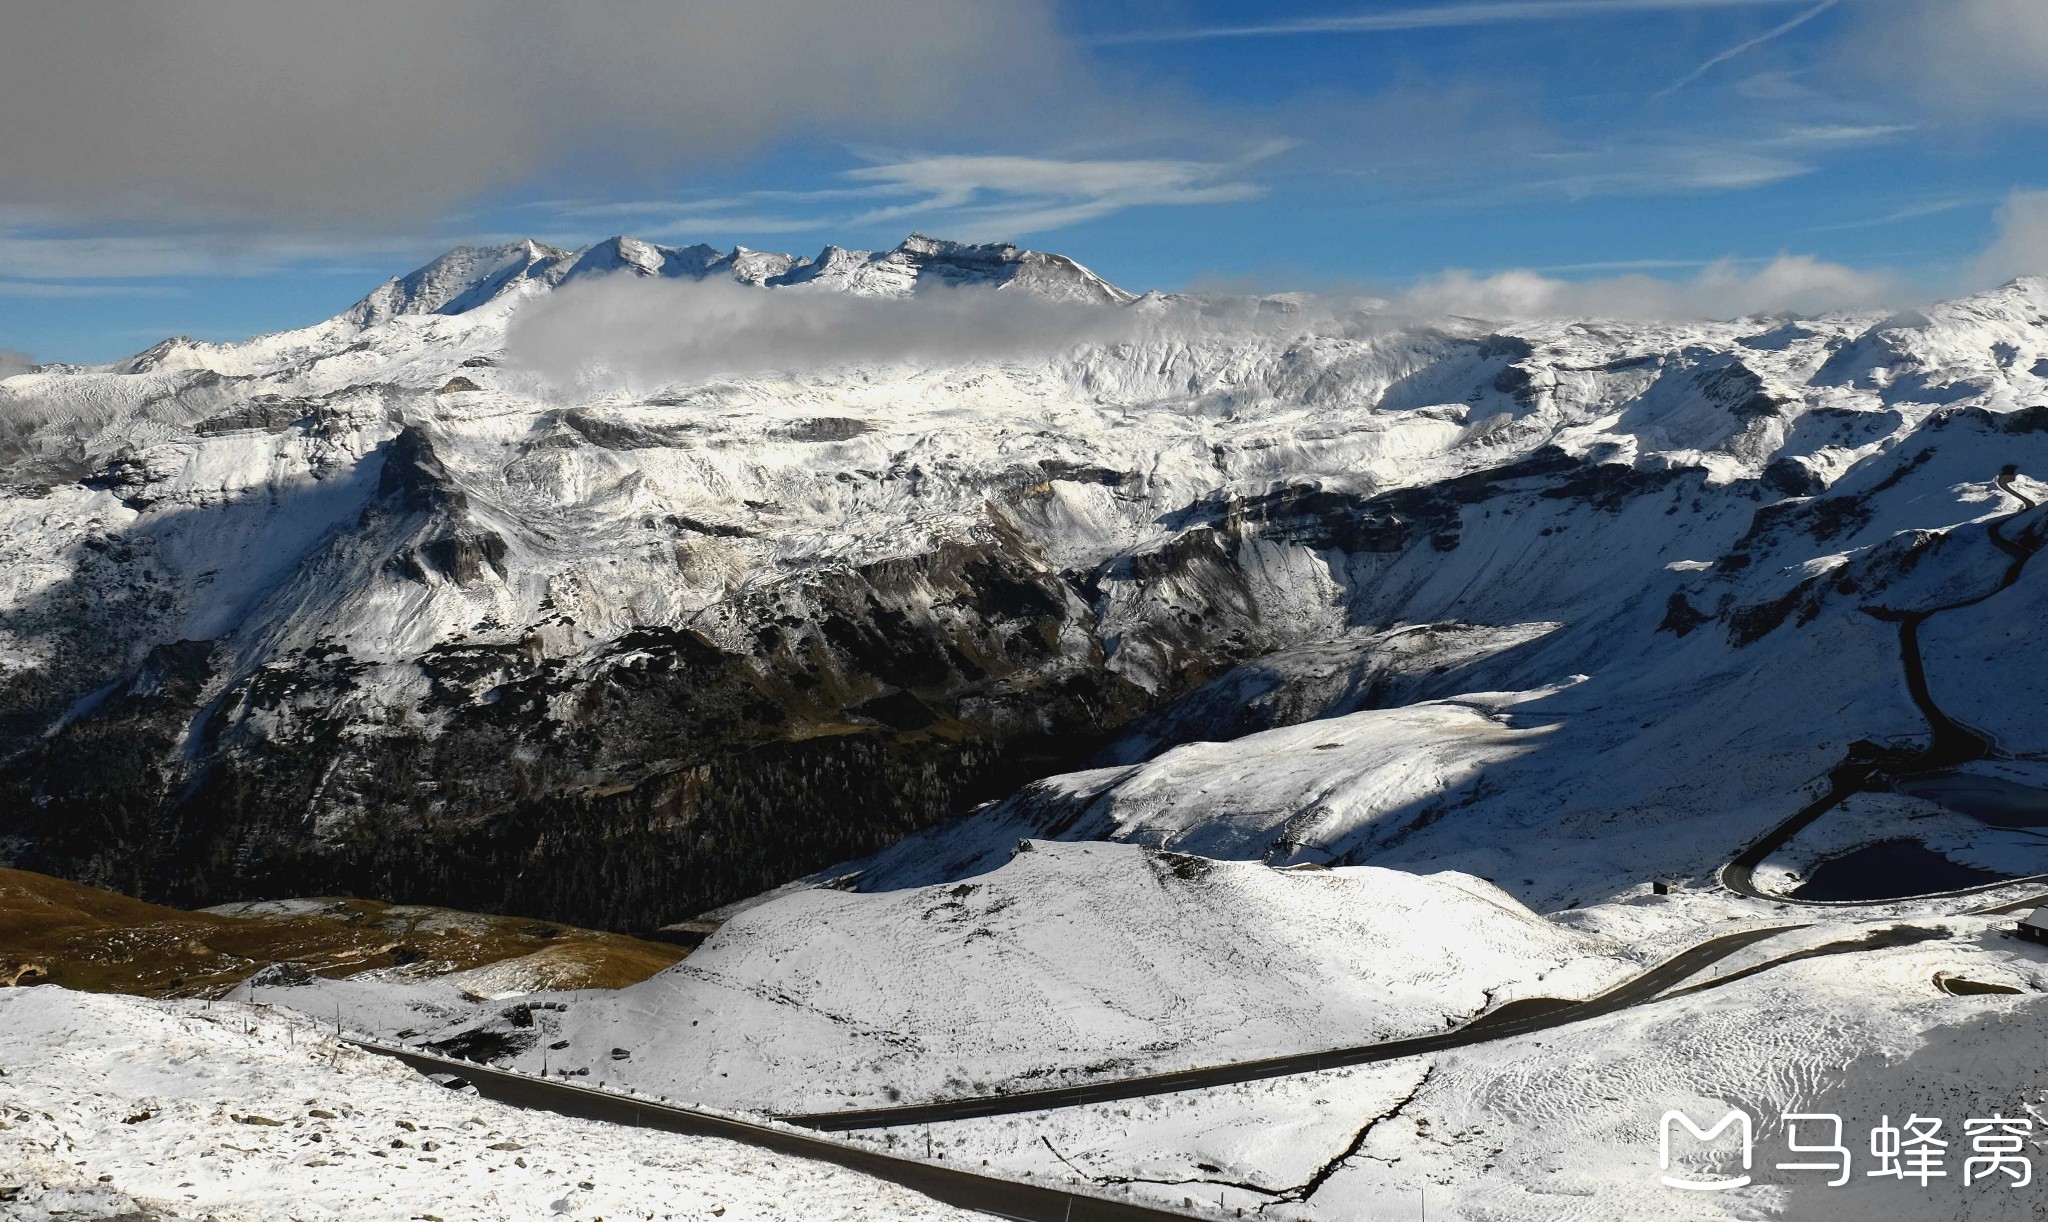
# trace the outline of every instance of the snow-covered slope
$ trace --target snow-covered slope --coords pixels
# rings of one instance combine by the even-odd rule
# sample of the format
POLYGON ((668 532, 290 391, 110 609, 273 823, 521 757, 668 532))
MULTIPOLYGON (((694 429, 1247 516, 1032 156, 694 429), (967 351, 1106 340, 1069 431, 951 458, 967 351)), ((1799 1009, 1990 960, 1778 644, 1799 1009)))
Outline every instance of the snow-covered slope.
MULTIPOLYGON (((1720 987, 1570 1026, 1435 1055, 1175 1095, 946 1124, 938 1137, 951 1158, 984 1158, 1010 1174, 1083 1177, 1170 1207, 1188 1199, 1287 1222, 1417 1218, 1425 1204, 1429 1217, 1514 1222, 1639 1222, 1644 1219, 1977 1222, 2023 1217, 2038 1204, 2041 1114, 2048 1105, 2048 1081, 2036 1051, 2048 1021, 2048 964, 2033 950, 1974 921, 1958 921, 1949 940, 1799 961, 1720 987), (1755 1124, 1749 1186, 1716 1193, 1667 1188, 1661 1177, 1732 1178, 1743 1173, 1733 1140, 1703 1147, 1675 1133, 1671 1168, 1660 1166, 1660 1119, 1674 1109, 1707 1126, 1741 1108, 1755 1124), (1941 1120, 1941 1176, 1925 1183, 1872 1174, 1871 1129, 1917 1116, 1941 1120), (1981 1156, 1967 1121, 1997 1116, 2030 1120, 2031 1181, 2021 1188, 2010 1170, 1964 1184, 1966 1159, 1981 1156), (1782 1114, 1838 1115, 1851 1175, 1781 1166, 1834 1160, 1796 1156, 1782 1114), (1950 995, 1936 981, 1955 974, 2022 994, 1950 995)), ((1802 1144, 1825 1142, 1831 1131, 1812 1120, 1798 1126, 1802 1144)), ((873 1134, 872 1141, 921 1141, 914 1131, 873 1134)))
POLYGON ((313 1020, 247 1006, 168 1002, 40 988, 0 991, 0 1190, 0 1212, 10 1219, 214 1219, 220 1222, 272 1222, 279 1218, 390 1219, 723 1218, 950 1219, 974 1216, 854 1172, 726 1142, 532 1112, 453 1092, 389 1060, 336 1044, 313 1020))
MULTIPOLYGON (((1056 1085, 1425 1034, 1521 996, 1591 994, 1638 969, 1614 944, 1550 925, 1482 881, 1450 873, 1421 876, 1377 869, 1283 870, 1117 846, 1036 844, 973 883, 872 895, 806 890, 740 914, 678 968, 618 993, 573 995, 561 1011, 530 1010, 522 1028, 493 1007, 480 1022, 439 1026, 414 1018, 424 1037, 465 1047, 490 1030, 518 1066, 598 1073, 640 1089, 741 1107, 810 1112, 1056 1085)), ((352 1013, 367 1009, 371 992, 341 982, 310 994, 283 987, 254 995, 311 1012, 330 1000, 352 1013)))
MULTIPOLYGON (((1702 873, 1776 819, 1856 741, 1924 733, 1900 672, 1897 627, 1864 613, 1979 582, 2002 563, 1982 524, 2048 471, 2048 282, 2032 280, 1907 316, 1659 324, 1421 320, 1304 299, 1131 298, 1059 256, 911 239, 892 252, 795 258, 614 241, 567 254, 535 243, 450 253, 324 324, 228 346, 173 341, 118 366, 37 370, 0 382, 0 732, 5 735, 0 851, 19 863, 195 901, 344 889, 617 925, 657 924, 861 854, 1039 778, 1100 762, 1138 771, 1054 781, 867 867, 869 888, 996 864, 1019 836, 1124 835, 1245 857, 1460 868, 1542 909, 1617 894, 1655 872, 1702 873), (873 362, 630 390, 549 385, 504 348, 522 305, 599 275, 730 279, 772 293, 904 294, 963 283, 1090 303, 1117 322, 1052 356, 873 362), (1216 748, 1181 746, 1331 714, 1345 720, 1216 748), (1244 807, 1221 800, 1258 774, 1244 807)), ((2008 691, 1962 646, 1927 625, 1935 690, 2008 691)), ((2013 641, 2034 637, 2019 589, 1972 609, 2013 641)))

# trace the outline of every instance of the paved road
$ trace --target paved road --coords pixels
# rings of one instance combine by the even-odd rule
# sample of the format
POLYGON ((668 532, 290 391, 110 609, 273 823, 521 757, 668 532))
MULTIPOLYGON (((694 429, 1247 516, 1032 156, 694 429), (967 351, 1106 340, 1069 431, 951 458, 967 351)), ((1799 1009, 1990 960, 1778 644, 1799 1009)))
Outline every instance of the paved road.
POLYGON ((1459 1048, 1550 1029, 1640 1005, 1693 974, 1751 944, 1805 926, 1790 925, 1740 931, 1706 941, 1598 997, 1500 1021, 1479 1021, 1449 1032, 1322 1052, 1288 1055, 1238 1063, 1080 1085, 916 1105, 779 1117, 787 1123, 828 1131, 837 1131, 923 1124, 1135 1098, 1319 1071, 1459 1048))
POLYGON ((1013 1180, 854 1146, 820 1136, 699 1111, 682 1105, 658 1102, 365 1041, 352 1041, 357 1047, 399 1060, 426 1074, 454 1074, 474 1085, 480 1095, 513 1105, 584 1118, 700 1136, 717 1137, 784 1154, 827 1162, 902 1186, 949 1205, 1026 1222, 1156 1222, 1202 1216, 1051 1186, 1013 1180))
POLYGON ((2040 504, 2012 485, 2017 469, 2009 465, 1994 478, 1998 487, 2022 502, 2023 508, 1988 525, 1989 540, 2012 560, 1993 589, 1972 597, 1922 611, 1902 612, 1866 608, 1870 613, 1900 624, 1900 648, 1909 694, 1931 729, 1930 745, 1907 761, 1846 760, 1829 774, 1829 790, 1744 849, 1723 868, 1720 881, 1732 891, 1754 899, 1819 907, 1850 907, 1962 896, 2023 884, 2048 882, 2048 875, 2009 879, 1969 888, 1876 900, 1816 901, 1765 892, 1755 884, 1754 870, 1803 830, 1855 793, 1864 791, 1879 772, 1896 777, 1938 771, 1985 758, 1994 749, 1990 738, 1950 718, 1934 700, 1927 680, 1919 640, 1919 628, 1933 615, 1977 605, 2018 583, 2029 560, 2041 550, 2042 542, 2024 543, 2007 538, 2003 527, 2040 504))
MULTIPOLYGON (((1671 987, 1753 944, 1808 925, 1787 925, 1737 931, 1700 944, 1587 1002, 1515 1003, 1451 1032, 1354 1047, 1077 1086, 917 1105, 776 1117, 785 1124, 826 1132, 908 1126, 1129 1099, 1377 1062, 1489 1043, 1585 1021, 1660 1000, 1703 992, 1800 960, 1939 939, 1946 931, 1899 925, 1785 954, 1680 989, 1671 987)), ((826 1161, 908 1187, 949 1204, 1010 1218, 1094 1222, 1197 1216, 1045 1185, 1029 1184, 848 1145, 821 1137, 567 1082, 549 1080, 400 1047, 354 1039, 355 1046, 402 1061, 428 1074, 454 1074, 474 1084, 481 1095, 512 1104, 605 1121, 734 1140, 775 1151, 826 1161)), ((1981 910, 2000 913, 2020 906, 2011 905, 1981 910)))

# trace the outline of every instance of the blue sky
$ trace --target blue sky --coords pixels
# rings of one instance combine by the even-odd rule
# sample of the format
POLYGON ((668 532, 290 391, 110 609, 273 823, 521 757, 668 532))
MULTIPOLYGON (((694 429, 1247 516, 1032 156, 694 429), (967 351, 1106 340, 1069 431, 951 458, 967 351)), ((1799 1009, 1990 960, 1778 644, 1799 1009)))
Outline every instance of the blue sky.
POLYGON ((17 18, 0 47, 0 135, 0 346, 47 360, 111 360, 176 332, 220 340, 316 321, 449 245, 531 234, 569 247, 623 231, 659 241, 788 249, 889 246, 910 231, 1059 249, 1127 287, 1369 288, 1467 308, 1720 310, 1874 304, 1965 291, 2048 265, 2048 5, 2038 0, 1373 0, 1254 4, 1204 0, 878 0, 855 6, 821 0, 594 0, 554 27, 533 0, 366 0, 342 18, 296 16, 255 0, 197 0, 180 26, 155 29, 124 6, 86 0, 17 18))

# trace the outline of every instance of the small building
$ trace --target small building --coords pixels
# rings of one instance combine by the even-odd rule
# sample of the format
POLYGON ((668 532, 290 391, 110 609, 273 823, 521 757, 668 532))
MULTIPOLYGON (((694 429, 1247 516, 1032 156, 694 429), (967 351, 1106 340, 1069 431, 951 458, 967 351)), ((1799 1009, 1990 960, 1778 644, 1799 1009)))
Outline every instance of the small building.
POLYGON ((2042 906, 2035 909, 2019 921, 2015 931, 2019 936, 2048 945, 2048 906, 2042 906))

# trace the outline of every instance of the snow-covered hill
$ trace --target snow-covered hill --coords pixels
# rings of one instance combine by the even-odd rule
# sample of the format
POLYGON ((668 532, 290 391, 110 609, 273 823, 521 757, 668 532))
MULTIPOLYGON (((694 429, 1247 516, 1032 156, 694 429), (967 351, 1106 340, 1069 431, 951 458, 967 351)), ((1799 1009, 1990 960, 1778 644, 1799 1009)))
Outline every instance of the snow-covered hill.
MULTIPOLYGON (((616 994, 585 994, 516 1028, 493 1006, 482 1019, 434 1029, 432 1039, 462 1046, 491 1031, 511 1062, 527 1068, 598 1066, 612 1081, 725 1106, 797 1112, 1033 1088, 1430 1033, 1518 997, 1592 994, 1639 969, 1615 944, 1550 925, 1480 880, 1448 873, 1424 876, 1374 869, 1283 871, 1113 845, 1037 845, 975 882, 867 897, 812 889, 740 914, 678 968, 616 994), (605 1064, 613 1047, 631 1055, 605 1064)), ((366 991, 343 982, 323 989, 261 989, 254 996, 315 1012, 327 997, 355 1014, 366 991)))
MULTIPOLYGON (((2035 279, 1911 314, 1657 324, 1401 319, 1367 303, 1130 296, 1059 256, 914 238, 892 252, 791 257, 612 241, 569 254, 534 243, 452 252, 318 326, 223 346, 174 340, 115 366, 44 368, 0 381, 0 735, 0 852, 15 863, 195 902, 339 890, 640 927, 692 913, 869 851, 1043 777, 1084 768, 860 866, 865 888, 932 882, 997 865, 1019 837, 1119 836, 1228 856, 1465 870, 1542 909, 1613 896, 1660 872, 1700 875, 1790 811, 1854 742, 1926 735, 1901 670, 1897 628, 1861 608, 1912 609, 1994 581, 2002 562, 1983 525, 2048 472, 2048 282, 2035 279), (506 346, 512 319, 572 281, 601 290, 613 277, 900 298, 965 285, 1088 307, 1095 332, 1054 352, 903 356, 661 385, 549 381, 506 346)), ((2016 743, 2034 722, 2011 710, 2012 667, 1987 664, 1938 617, 1927 622, 1929 683, 2016 743)), ((2033 575, 1966 612, 2027 657, 2033 575)))
POLYGON ((268 1222, 280 1218, 540 1220, 561 1218, 758 1219, 964 1219, 972 1216, 903 1188, 835 1167, 724 1141, 533 1112, 446 1090, 394 1062, 340 1045, 312 1019, 250 1007, 75 993, 54 988, 0 990, 0 1106, 8 1117, 0 1133, 0 1207, 21 1222, 213 1219, 219 1222, 268 1222))

